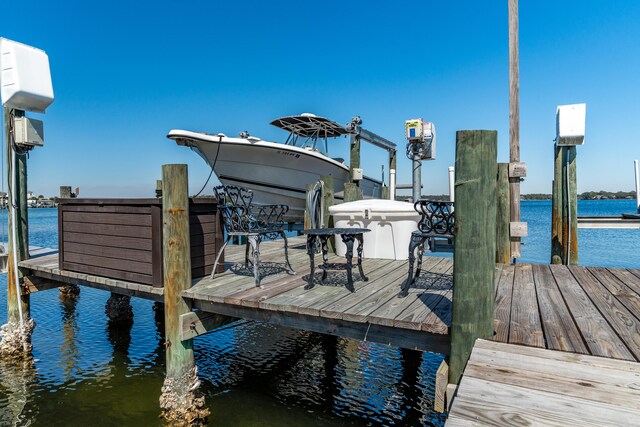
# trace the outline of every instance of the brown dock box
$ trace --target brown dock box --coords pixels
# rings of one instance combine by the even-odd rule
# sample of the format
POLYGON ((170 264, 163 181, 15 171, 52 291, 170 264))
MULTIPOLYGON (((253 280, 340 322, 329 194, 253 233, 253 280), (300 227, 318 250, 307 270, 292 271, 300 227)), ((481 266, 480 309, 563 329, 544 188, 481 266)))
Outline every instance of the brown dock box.
MULTIPOLYGON (((59 262, 60 269, 161 287, 163 286, 162 232, 162 203, 160 199, 93 199, 71 198, 58 200, 59 262)), ((189 208, 192 278, 201 277, 211 273, 216 254, 223 242, 223 229, 215 198, 190 199, 189 208)), ((224 270, 224 256, 217 267, 219 272, 224 270)))

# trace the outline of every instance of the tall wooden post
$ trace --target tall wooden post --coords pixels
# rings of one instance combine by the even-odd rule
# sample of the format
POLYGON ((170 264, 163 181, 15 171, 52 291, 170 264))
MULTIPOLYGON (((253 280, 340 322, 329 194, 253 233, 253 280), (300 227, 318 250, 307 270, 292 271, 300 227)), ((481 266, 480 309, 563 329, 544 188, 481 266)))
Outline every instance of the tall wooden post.
POLYGON ((456 199, 455 204, 454 282, 452 302, 451 344, 449 382, 455 385, 459 382, 476 338, 491 338, 493 333, 495 257, 496 249, 496 181, 497 159, 497 131, 477 131, 458 131, 456 135, 455 190, 456 199))
POLYGON ((565 162, 563 168, 564 185, 563 192, 563 247, 565 248, 564 263, 568 265, 578 265, 578 242, 577 219, 577 196, 576 173, 576 146, 563 147, 564 151, 565 162))
POLYGON ((565 264, 578 265, 578 239, 577 216, 577 184, 576 161, 576 146, 568 147, 555 147, 554 179, 552 201, 552 247, 551 264, 565 264))
POLYGON ((165 326, 167 377, 179 378, 194 367, 192 340, 180 341, 179 316, 188 312, 192 309, 182 297, 182 292, 191 286, 191 268, 189 234, 189 215, 187 166, 172 164, 162 166, 163 180, 163 242, 165 326))
POLYGON ((349 182, 354 182, 353 177, 353 170, 359 168, 361 163, 360 164, 361 143, 359 134, 352 134, 350 137, 350 163, 349 165, 350 169, 350 173, 349 182))
POLYGON ((8 321, 18 323, 20 322, 18 304, 19 299, 22 306, 23 319, 28 319, 30 315, 30 299, 28 294, 18 296, 15 281, 15 276, 20 282, 23 276, 21 269, 15 270, 13 258, 13 246, 17 247, 17 262, 28 259, 28 220, 27 197, 27 154, 15 154, 15 163, 12 163, 11 144, 13 137, 9 132, 10 121, 16 116, 23 114, 22 112, 5 108, 5 123, 7 147, 8 176, 7 181, 11 188, 12 174, 15 174, 16 189, 10 188, 8 214, 9 221, 8 226, 8 311, 8 321), (17 225, 15 242, 11 232, 14 221, 17 225), (14 209, 13 203, 14 200, 18 201, 14 209))
POLYGON ((186 412, 196 413, 203 410, 203 417, 209 412, 202 409, 204 401, 194 397, 192 390, 197 388, 198 381, 194 361, 192 338, 182 341, 180 335, 180 316, 191 311, 191 307, 182 297, 182 293, 191 286, 191 269, 189 223, 188 176, 187 166, 178 164, 162 165, 162 194, 163 234, 164 298, 166 361, 166 377, 160 402, 166 419, 170 422, 180 419, 186 412))
POLYGON ((510 232, 509 185, 509 167, 508 163, 498 163, 497 183, 496 228, 496 263, 506 264, 510 263, 510 232))
POLYGON ((6 154, 8 169, 7 167, 8 197, 8 256, 7 285, 8 321, 9 327, 3 334, 0 352, 15 356, 28 355, 31 350, 31 334, 34 324, 30 317, 30 298, 28 293, 22 292, 23 288, 21 284, 23 275, 19 268, 15 267, 18 262, 28 259, 28 221, 27 198, 27 154, 15 154, 15 162, 12 155, 13 145, 13 135, 12 130, 14 116, 25 114, 21 111, 4 107, 7 148, 6 154), (15 223, 17 224, 15 238, 12 232, 15 223), (14 257, 14 246, 16 249, 17 261, 14 257), (15 188, 13 188, 13 179, 15 175, 15 188), (15 207, 13 201, 17 201, 15 207), (16 282, 20 284, 16 287, 16 282))
MULTIPOLYGON (((59 287, 59 296, 64 299, 69 298, 73 298, 79 295, 80 291, 80 287, 76 284, 68 284, 59 287)), ((59 197, 62 199, 72 198, 72 186, 60 186, 59 193, 59 197)))
POLYGON ((62 198, 71 198, 72 196, 72 190, 71 186, 60 186, 60 190, 59 197, 62 198))
MULTIPOLYGON (((519 126, 519 71, 518 0, 508 0, 509 30, 509 68, 510 100, 509 104, 510 108, 510 162, 515 163, 520 162, 519 126)), ((511 222, 520 222, 520 177, 510 177, 510 212, 511 222)), ((519 258, 521 255, 521 248, 520 237, 513 237, 511 240, 511 258, 519 258)))
MULTIPOLYGON (((324 191, 323 194, 323 222, 322 226, 325 228, 333 228, 333 219, 329 212, 329 207, 334 205, 334 183, 333 176, 327 175, 320 178, 324 185, 323 186, 324 191)), ((335 253, 335 238, 333 235, 328 241, 328 247, 330 252, 335 253)))
POLYGON ((564 152, 562 148, 554 145, 554 178, 552 186, 552 210, 551 233, 551 264, 563 264, 564 254, 563 243, 563 217, 562 213, 563 209, 562 199, 563 189, 563 180, 562 175, 564 160, 564 152))
POLYGON ((344 202, 349 202, 363 199, 362 191, 359 186, 359 182, 353 180, 353 173, 354 169, 360 168, 361 142, 359 132, 360 127, 356 123, 356 133, 350 135, 350 163, 349 165, 350 169, 349 174, 350 172, 349 182, 344 184, 344 202))

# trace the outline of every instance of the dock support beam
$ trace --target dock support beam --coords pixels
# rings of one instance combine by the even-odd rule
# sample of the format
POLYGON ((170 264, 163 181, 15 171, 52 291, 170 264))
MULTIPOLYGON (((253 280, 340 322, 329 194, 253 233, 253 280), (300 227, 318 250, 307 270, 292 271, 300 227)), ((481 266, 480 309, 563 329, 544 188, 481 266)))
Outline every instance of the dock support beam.
POLYGON ((491 338, 493 334, 495 258, 496 250, 496 181, 497 159, 497 131, 476 130, 478 131, 458 131, 456 135, 455 190, 456 197, 455 216, 454 279, 452 302, 451 347, 449 362, 449 382, 458 385, 476 338, 491 338))
POLYGON ((15 189, 11 183, 8 187, 9 191, 8 258, 7 291, 8 313, 8 322, 0 329, 0 355, 22 359, 31 357, 31 335, 36 323, 30 318, 30 298, 29 293, 23 291, 23 275, 20 269, 16 269, 17 263, 28 259, 28 221, 27 198, 27 155, 15 153, 15 161, 12 152, 13 150, 13 121, 15 116, 24 113, 20 111, 6 108, 4 110, 7 147, 8 183, 14 182, 11 177, 15 176, 15 189), (11 231, 14 224, 17 224, 15 239, 11 231), (14 257, 14 247, 16 247, 17 261, 14 257), (18 201, 14 207, 13 200, 18 201))
POLYGON ((186 165, 171 164, 162 166, 163 222, 164 302, 166 361, 166 375, 160 398, 160 405, 163 411, 163 416, 169 424, 189 425, 204 423, 209 412, 204 406, 204 397, 199 395, 198 390, 200 381, 197 376, 197 369, 194 362, 193 339, 181 340, 181 327, 180 316, 191 311, 190 305, 182 297, 182 293, 191 286, 191 271, 189 225, 188 180, 188 171, 186 165))

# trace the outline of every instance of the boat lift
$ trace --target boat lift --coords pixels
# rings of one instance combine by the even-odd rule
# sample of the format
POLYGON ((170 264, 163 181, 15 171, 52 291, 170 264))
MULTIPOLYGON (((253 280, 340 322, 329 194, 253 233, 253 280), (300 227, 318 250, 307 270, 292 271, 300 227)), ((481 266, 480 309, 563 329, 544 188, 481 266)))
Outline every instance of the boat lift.
POLYGON ((388 198, 395 201, 396 183, 396 144, 381 136, 362 127, 362 120, 360 116, 356 116, 347 124, 346 128, 350 137, 351 150, 350 151, 350 183, 358 184, 363 178, 363 171, 360 165, 360 141, 365 141, 377 147, 387 150, 389 154, 389 193, 388 198))

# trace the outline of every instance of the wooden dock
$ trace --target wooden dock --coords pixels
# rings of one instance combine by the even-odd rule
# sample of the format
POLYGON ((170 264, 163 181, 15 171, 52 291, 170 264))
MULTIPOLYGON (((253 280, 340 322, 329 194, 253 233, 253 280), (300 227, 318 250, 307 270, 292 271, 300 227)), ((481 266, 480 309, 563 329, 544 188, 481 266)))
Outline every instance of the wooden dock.
POLYGON ((542 425, 565 426, 571 425, 590 426, 637 426, 640 422, 640 363, 547 350, 482 340, 477 340, 453 402, 446 425, 448 427, 479 425, 542 425))
MULTIPOLYGON (((297 274, 292 276, 284 273, 282 241, 264 242, 261 249, 263 288, 255 288, 251 271, 243 267, 244 247, 229 246, 226 256, 226 271, 211 279, 207 277, 195 279, 191 288, 182 294, 200 311, 240 318, 265 321, 285 326, 422 350, 448 353, 452 292, 452 258, 425 257, 425 273, 417 280, 407 298, 396 298, 407 272, 407 262, 399 261, 364 259, 364 270, 371 280, 364 282, 354 273, 356 293, 345 290, 346 276, 343 257, 332 257, 329 261, 336 270, 330 271, 326 285, 319 284, 321 270, 316 272, 316 286, 308 291, 304 289, 309 272, 309 262, 302 236, 290 240, 291 262, 297 274)), ((635 361, 640 360, 640 270, 569 266, 516 264, 496 266, 495 341, 635 361)), ((55 287, 57 282, 79 284, 118 293, 162 301, 164 289, 151 286, 60 270, 56 255, 48 255, 22 262, 20 266, 28 268, 32 291, 55 287)), ((207 327, 184 323, 184 338, 196 336, 205 331, 207 327)))
MULTIPOLYGON (((309 260, 306 250, 304 237, 290 238, 290 260, 297 273, 291 276, 284 272, 282 241, 264 242, 261 246, 261 258, 262 288, 256 288, 251 270, 243 267, 244 247, 229 246, 225 255, 227 270, 212 279, 206 277, 194 279, 191 288, 183 293, 183 297, 191 301, 193 308, 206 312, 238 318, 265 321, 285 326, 421 350, 448 353, 449 347, 448 331, 451 319, 452 258, 425 258, 424 266, 428 271, 421 276, 407 298, 397 298, 400 287, 407 275, 407 263, 402 261, 364 259, 363 268, 370 281, 362 282, 358 273, 354 272, 355 294, 343 287, 346 282, 345 259, 331 256, 329 263, 332 268, 324 285, 319 283, 323 270, 316 269, 316 287, 305 291, 309 270, 309 260)), ((56 254, 22 262, 21 266, 29 269, 32 283, 43 278, 40 289, 56 286, 56 282, 71 283, 159 301, 163 299, 163 289, 129 282, 67 271, 59 269, 56 254)), ((196 326, 193 316, 186 317, 183 327, 184 340, 208 330, 206 314, 200 313, 196 326)), ((320 262, 320 256, 316 255, 316 263, 320 262)))

